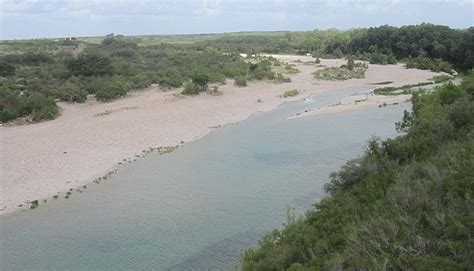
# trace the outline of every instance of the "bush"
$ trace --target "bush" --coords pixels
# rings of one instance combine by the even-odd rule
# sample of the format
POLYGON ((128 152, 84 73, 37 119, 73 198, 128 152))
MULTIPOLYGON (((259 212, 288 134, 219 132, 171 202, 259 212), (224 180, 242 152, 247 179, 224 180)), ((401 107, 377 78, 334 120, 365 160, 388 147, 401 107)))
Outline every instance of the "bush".
POLYGON ((126 95, 128 90, 130 89, 130 86, 127 81, 123 78, 119 76, 112 76, 107 83, 104 88, 98 89, 96 95, 96 99, 104 102, 112 100, 126 95))
POLYGON ((78 58, 69 60, 67 63, 67 67, 72 73, 76 75, 91 76, 97 76, 104 75, 112 73, 112 68, 111 61, 108 57, 96 54, 86 54, 82 53, 78 58))
POLYGON ((209 76, 206 74, 202 73, 198 73, 194 75, 191 77, 193 83, 198 87, 200 91, 205 91, 207 88, 209 81, 209 76))
POLYGON ((15 75, 15 70, 16 70, 14 66, 3 60, 0 60, 0 76, 10 76, 15 75))
POLYGON ((246 77, 242 76, 237 76, 235 79, 234 84, 238 86, 243 87, 247 86, 247 81, 246 77))
POLYGON ((83 89, 79 85, 69 82, 67 82, 63 84, 59 86, 58 86, 54 92, 56 97, 57 97, 63 101, 83 103, 87 98, 87 91, 83 89))
POLYGON ((474 98, 474 70, 470 70, 468 74, 464 77, 462 83, 461 81, 461 86, 470 96, 471 94, 471 98, 474 98))
POLYGON ((299 93, 300 92, 296 89, 291 89, 293 90, 289 90, 285 92, 284 92, 283 96, 284 98, 297 96, 299 93))
POLYGON ((446 86, 442 87, 437 93, 439 94, 440 100, 442 105, 448 105, 454 103, 454 101, 459 99, 465 95, 465 93, 460 87, 456 86, 451 82, 449 82, 446 86))
POLYGON ((180 92, 184 95, 195 95, 199 94, 200 91, 198 87, 192 82, 187 82, 189 83, 186 83, 184 88, 182 92, 180 92))

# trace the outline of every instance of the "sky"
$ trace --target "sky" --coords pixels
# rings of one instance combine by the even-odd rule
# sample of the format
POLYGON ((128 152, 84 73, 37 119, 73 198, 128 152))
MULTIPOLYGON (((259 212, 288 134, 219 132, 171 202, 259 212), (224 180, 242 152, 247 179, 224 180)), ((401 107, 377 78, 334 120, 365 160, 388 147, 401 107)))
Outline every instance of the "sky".
POLYGON ((465 28, 473 26, 474 0, 264 0, 116 0, 0 0, 0 40, 72 36, 102 36, 109 33, 128 35, 214 33, 246 31, 265 31, 326 29, 331 28, 345 29, 375 26, 386 24, 398 26, 411 24, 430 23, 447 25, 453 28, 465 28))

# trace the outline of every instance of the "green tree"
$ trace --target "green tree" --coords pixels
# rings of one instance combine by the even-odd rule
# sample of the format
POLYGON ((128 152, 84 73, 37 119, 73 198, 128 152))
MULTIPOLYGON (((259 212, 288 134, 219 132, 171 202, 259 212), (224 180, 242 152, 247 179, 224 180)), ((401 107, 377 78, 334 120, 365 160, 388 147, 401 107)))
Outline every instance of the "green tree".
POLYGON ((3 60, 0 60, 0 76, 11 76, 15 75, 15 72, 16 70, 14 66, 3 60))
POLYGON ((200 91, 204 91, 207 89, 209 81, 209 79, 208 75, 202 73, 198 73, 194 75, 191 77, 193 83, 198 87, 200 91))
POLYGON ((200 90, 198 86, 192 82, 187 82, 184 87, 183 91, 182 92, 183 95, 195 95, 199 94, 200 90))

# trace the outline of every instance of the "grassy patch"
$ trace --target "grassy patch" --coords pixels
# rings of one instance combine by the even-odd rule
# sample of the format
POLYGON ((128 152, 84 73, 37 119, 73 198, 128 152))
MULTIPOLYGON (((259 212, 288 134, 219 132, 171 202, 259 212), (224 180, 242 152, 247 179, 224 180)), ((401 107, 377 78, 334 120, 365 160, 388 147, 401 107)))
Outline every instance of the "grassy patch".
POLYGON ((385 87, 377 88, 374 90, 374 94, 379 95, 393 96, 398 95, 410 94, 413 92, 411 88, 416 87, 433 84, 433 82, 420 82, 422 83, 404 85, 400 87, 385 87))
POLYGON ((218 86, 212 86, 208 91, 207 89, 207 94, 211 95, 212 96, 219 96, 223 95, 223 92, 218 89, 218 86))
POLYGON ((284 92, 283 96, 284 98, 297 96, 300 92, 296 89, 292 89, 290 90, 289 90, 285 92, 284 92))
POLYGON ((445 75, 439 75, 432 77, 430 80, 434 82, 435 83, 439 83, 447 81, 453 78, 451 77, 453 76, 445 75))
POLYGON ((158 150, 159 154, 161 155, 173 152, 174 151, 179 147, 177 146, 168 146, 166 147, 159 147, 158 150))

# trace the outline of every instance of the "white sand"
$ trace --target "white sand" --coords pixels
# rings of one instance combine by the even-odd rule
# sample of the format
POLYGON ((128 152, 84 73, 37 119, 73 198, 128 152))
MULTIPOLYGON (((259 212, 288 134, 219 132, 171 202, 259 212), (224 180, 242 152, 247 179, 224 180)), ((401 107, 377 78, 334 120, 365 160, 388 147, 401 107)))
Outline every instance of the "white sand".
MULTIPOLYGON (((124 158, 132 157, 151 147, 178 145, 180 141, 189 142, 202 137, 217 127, 242 120, 258 111, 269 111, 285 101, 297 100, 310 95, 326 91, 390 80, 396 85, 422 82, 437 74, 428 71, 408 70, 398 65, 370 65, 365 78, 335 82, 325 81, 315 81, 311 73, 318 68, 313 65, 304 64, 311 57, 295 56, 278 56, 281 60, 290 61, 301 59, 302 63, 295 63, 301 72, 292 76, 292 83, 276 84, 268 82, 255 82, 244 88, 238 88, 229 83, 218 88, 225 93, 221 96, 212 96, 204 94, 194 97, 180 97, 179 90, 162 92, 155 86, 145 91, 133 93, 127 97, 111 103, 99 103, 92 101, 82 104, 59 103, 63 110, 62 115, 55 120, 23 126, 0 127, 1 168, 0 215, 22 209, 17 206, 31 200, 50 198, 57 193, 86 184, 107 172, 115 169, 124 158), (277 97, 285 91, 295 87, 303 93, 295 97, 285 99, 277 97)), ((322 60, 322 64, 328 66, 337 66, 346 62, 342 60, 322 60)))

